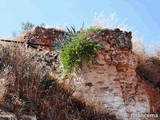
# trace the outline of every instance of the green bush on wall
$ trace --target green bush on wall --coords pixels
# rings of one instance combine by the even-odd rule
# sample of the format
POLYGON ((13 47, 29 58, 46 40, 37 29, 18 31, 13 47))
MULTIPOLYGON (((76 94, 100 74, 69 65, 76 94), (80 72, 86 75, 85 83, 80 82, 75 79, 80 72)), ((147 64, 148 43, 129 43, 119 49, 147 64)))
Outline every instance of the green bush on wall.
POLYGON ((97 43, 92 40, 85 40, 85 34, 84 34, 85 32, 82 33, 79 33, 75 36, 70 36, 70 41, 67 45, 66 44, 63 48, 60 54, 60 59, 64 67, 64 69, 65 69, 69 72, 71 72, 72 68, 78 68, 81 61, 92 62, 94 57, 95 57, 97 50, 101 48, 101 46, 97 43))

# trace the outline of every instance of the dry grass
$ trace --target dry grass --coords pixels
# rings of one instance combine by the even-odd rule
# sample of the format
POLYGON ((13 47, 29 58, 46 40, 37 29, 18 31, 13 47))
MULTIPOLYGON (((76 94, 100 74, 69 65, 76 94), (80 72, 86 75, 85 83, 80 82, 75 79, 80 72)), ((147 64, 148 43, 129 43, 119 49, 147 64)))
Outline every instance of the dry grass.
POLYGON ((58 84, 55 79, 51 78, 48 74, 49 72, 47 68, 43 66, 43 61, 39 62, 35 60, 37 53, 36 51, 31 49, 27 49, 23 46, 13 44, 5 47, 1 47, 0 52, 0 58, 4 65, 3 71, 0 74, 0 78, 3 78, 5 81, 5 89, 3 88, 1 89, 6 90, 3 96, 5 101, 0 104, 2 108, 15 113, 18 115, 23 113, 28 114, 36 114, 37 118, 40 120, 96 120, 116 120, 115 116, 110 114, 99 105, 99 106, 92 102, 87 102, 87 100, 82 97, 73 97, 74 90, 69 87, 67 87, 63 84, 58 84))
POLYGON ((160 88, 160 53, 158 49, 153 49, 153 51, 147 51, 146 44, 145 46, 143 42, 143 38, 144 37, 136 35, 138 36, 134 36, 132 40, 133 45, 133 49, 132 50, 134 54, 138 57, 138 65, 136 70, 137 74, 138 75, 144 80, 145 80, 150 83, 154 85, 156 87, 160 88), (150 55, 155 52, 156 54, 154 55, 150 55))
POLYGON ((151 83, 156 87, 160 88, 160 59, 157 57, 146 57, 148 58, 139 57, 139 63, 137 67, 137 74, 143 79, 151 83))
POLYGON ((160 88, 160 56, 159 52, 160 53, 158 49, 153 49, 153 51, 147 51, 150 53, 147 53, 146 51, 146 47, 143 42, 143 38, 141 36, 137 36, 132 39, 133 45, 133 51, 138 57, 138 65, 136 71, 138 76, 139 75, 143 80, 147 80, 146 81, 152 84, 156 87, 160 88), (153 52, 157 53, 155 55, 151 55, 152 52, 153 52))
POLYGON ((5 81, 2 77, 2 79, 0 79, 0 92, 1 90, 0 95, 0 103, 3 103, 4 99, 3 100, 3 96, 5 93, 5 81))

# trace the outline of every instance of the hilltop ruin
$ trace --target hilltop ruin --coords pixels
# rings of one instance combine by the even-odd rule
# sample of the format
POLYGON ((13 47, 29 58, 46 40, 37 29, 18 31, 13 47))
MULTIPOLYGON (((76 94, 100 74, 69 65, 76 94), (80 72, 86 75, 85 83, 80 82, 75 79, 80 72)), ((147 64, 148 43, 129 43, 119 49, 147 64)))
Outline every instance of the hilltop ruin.
MULTIPOLYGON (((140 57, 132 51, 132 33, 130 32, 123 31, 117 28, 113 30, 107 29, 99 29, 87 31, 83 40, 92 40, 103 46, 97 51, 96 56, 92 64, 88 65, 86 62, 82 61, 79 70, 79 75, 73 70, 69 76, 64 73, 61 75, 58 69, 63 69, 63 67, 59 68, 60 64, 59 57, 59 51, 57 52, 51 46, 40 47, 41 51, 28 48, 30 51, 21 51, 26 53, 27 58, 25 62, 29 62, 29 65, 34 64, 32 70, 37 69, 36 66, 40 65, 40 68, 38 72, 48 72, 41 76, 36 72, 36 76, 40 76, 38 81, 35 77, 33 79, 20 73, 14 71, 19 66, 23 64, 16 61, 12 66, 13 59, 3 59, 6 55, 3 53, 0 60, 6 65, 10 65, 13 72, 6 73, 4 71, 3 79, 10 80, 11 78, 6 77, 6 74, 11 75, 14 79, 12 80, 13 84, 8 84, 8 90, 4 98, 2 107, 7 108, 7 105, 16 107, 10 112, 23 110, 26 113, 28 109, 30 114, 34 114, 38 115, 39 119, 50 118, 56 117, 54 115, 48 113, 55 113, 62 116, 63 120, 68 118, 56 111, 57 110, 63 111, 63 108, 69 114, 69 111, 73 112, 75 118, 77 116, 86 120, 90 118, 95 119, 105 118, 118 119, 123 119, 125 120, 132 119, 132 114, 160 113, 160 92, 158 87, 159 79, 159 67, 157 67, 154 76, 148 75, 155 80, 154 84, 147 82, 143 73, 147 68, 139 66, 146 66, 145 62, 140 65, 140 57), (110 112, 117 117, 101 115, 92 115, 90 111, 88 116, 84 119, 85 110, 88 109, 85 101, 81 100, 85 98, 98 102, 97 104, 102 106, 106 109, 112 111, 110 112), (68 105, 72 108, 67 108, 60 103, 62 100, 65 105, 68 105), (77 113, 75 114, 72 110, 73 105, 76 109, 77 113), (57 95, 60 100, 60 102, 54 97, 57 95), (70 100, 67 104, 65 102, 66 98, 70 100), (59 95, 59 93, 63 94, 65 98, 59 95), (75 102, 71 105, 70 101, 75 102), (56 95, 53 90, 57 91, 56 95), (31 50, 34 54, 32 56, 31 50), (9 99, 11 97, 13 101, 9 99)), ((57 40, 64 36, 66 37, 67 32, 59 30, 40 27, 36 27, 34 31, 30 32, 25 35, 23 41, 28 40, 33 43, 41 43, 51 45, 57 40)), ((149 70, 149 73, 153 71, 154 67, 152 63, 156 61, 156 66, 159 65, 159 58, 155 59, 146 63, 153 68, 149 70)), ((16 60, 18 57, 11 54, 7 53, 16 60)), ((137 120, 141 120, 143 118, 134 118, 137 120)), ((3 67, 2 70, 9 70, 3 67)), ((1 52, 6 52, 4 48, 1 52)), ((27 72, 26 66, 23 66, 27 72)), ((20 54, 24 57, 26 55, 20 54)), ((38 47, 33 46, 37 49, 38 47)), ((72 115, 67 115, 71 117, 72 115)))

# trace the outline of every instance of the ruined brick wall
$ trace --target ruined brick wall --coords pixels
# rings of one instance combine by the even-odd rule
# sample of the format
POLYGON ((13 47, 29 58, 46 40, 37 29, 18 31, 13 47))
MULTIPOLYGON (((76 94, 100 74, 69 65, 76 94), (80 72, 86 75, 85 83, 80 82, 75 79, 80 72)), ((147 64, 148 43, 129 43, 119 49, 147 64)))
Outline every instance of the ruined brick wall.
POLYGON ((106 50, 116 49, 120 49, 122 50, 126 49, 127 50, 131 50, 132 48, 132 44, 131 40, 132 38, 132 34, 131 32, 121 31, 121 30, 117 28, 114 30, 104 29, 100 30, 95 34, 93 34, 89 36, 88 35, 88 39, 93 39, 93 40, 98 42, 102 44, 106 50))
MULTIPOLYGON (((116 112, 117 116, 125 120, 130 119, 132 114, 147 113, 153 112, 157 112, 160 107, 159 100, 160 102, 160 94, 158 90, 151 85, 142 80, 137 74, 136 70, 138 63, 138 58, 132 51, 132 44, 131 39, 132 37, 131 32, 125 32, 118 29, 112 30, 105 29, 101 30, 95 34, 91 34, 87 39, 91 39, 98 42, 103 45, 104 49, 98 51, 97 54, 96 60, 94 64, 88 68, 88 66, 84 63, 82 70, 83 76, 81 81, 83 85, 82 84, 83 89, 81 92, 86 94, 86 96, 94 97, 100 101, 108 108, 116 112), (156 97, 156 99, 152 99, 156 97), (153 91, 151 92, 148 91, 153 91)), ((137 120, 140 118, 136 118, 137 120)), ((80 85, 76 86, 79 87, 80 85)))
POLYGON ((59 30, 52 28, 46 28, 37 26, 34 30, 33 32, 28 32, 24 37, 24 39, 28 40, 28 42, 33 43, 44 44, 49 46, 42 46, 44 47, 40 46, 35 46, 34 44, 33 48, 34 47, 38 48, 36 47, 44 48, 48 50, 53 50, 53 45, 54 41, 55 41, 65 34, 65 31, 59 30))

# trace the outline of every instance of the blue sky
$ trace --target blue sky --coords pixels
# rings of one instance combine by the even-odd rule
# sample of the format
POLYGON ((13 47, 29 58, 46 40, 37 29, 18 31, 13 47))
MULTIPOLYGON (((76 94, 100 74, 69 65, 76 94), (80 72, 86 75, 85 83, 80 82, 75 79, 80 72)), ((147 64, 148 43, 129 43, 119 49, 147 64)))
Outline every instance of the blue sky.
POLYGON ((128 19, 125 23, 132 27, 136 30, 141 34, 142 34, 146 43, 160 43, 160 14, 159 16, 160 8, 160 0, 153 0, 155 1, 147 0, 0 0, 0 36, 5 36, 12 35, 13 32, 18 32, 21 28, 21 22, 31 21, 30 22, 38 25, 39 24, 44 23, 48 25, 56 25, 60 26, 73 25, 77 28, 81 26, 84 21, 88 24, 86 26, 91 24, 93 20, 93 16, 97 13, 101 13, 103 11, 104 16, 107 16, 116 11, 117 18, 122 21, 125 19, 128 19))

